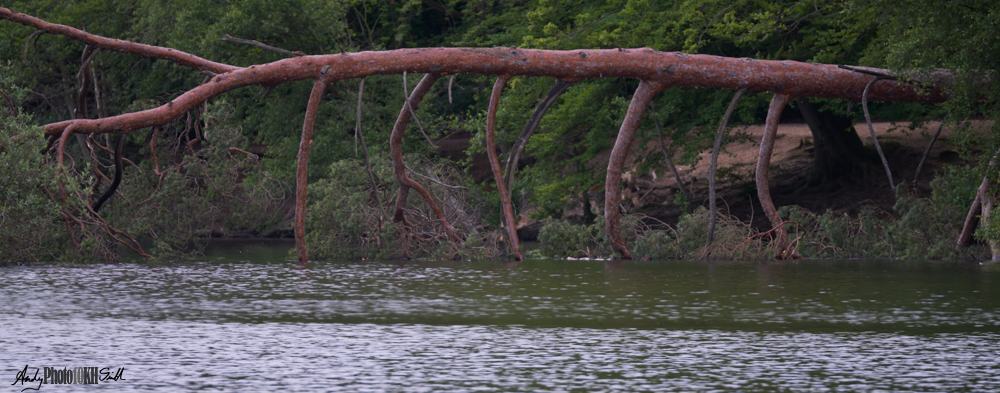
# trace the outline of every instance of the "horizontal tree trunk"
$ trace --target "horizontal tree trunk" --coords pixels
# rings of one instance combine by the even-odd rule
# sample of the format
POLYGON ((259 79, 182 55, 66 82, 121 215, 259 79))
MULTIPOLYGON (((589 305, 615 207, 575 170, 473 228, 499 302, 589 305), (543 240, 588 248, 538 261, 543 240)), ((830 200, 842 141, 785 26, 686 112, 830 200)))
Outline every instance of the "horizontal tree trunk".
MULTIPOLYGON (((832 65, 786 61, 772 61, 655 51, 649 48, 629 49, 558 51, 510 48, 425 48, 298 57, 234 70, 217 75, 208 82, 187 92, 158 108, 100 119, 82 119, 57 122, 45 126, 47 134, 58 134, 72 122, 77 124, 76 133, 125 132, 167 123, 208 99, 238 88, 256 85, 268 85, 321 77, 324 73, 332 81, 376 75, 411 73, 435 73, 439 74, 472 73, 554 77, 566 81, 607 77, 640 79, 672 86, 736 89, 745 88, 753 92, 769 91, 795 97, 822 97, 859 101, 870 76, 842 69, 832 65)), ((910 84, 887 80, 872 88, 869 99, 879 101, 938 102, 947 99, 940 87, 923 94, 910 84)))

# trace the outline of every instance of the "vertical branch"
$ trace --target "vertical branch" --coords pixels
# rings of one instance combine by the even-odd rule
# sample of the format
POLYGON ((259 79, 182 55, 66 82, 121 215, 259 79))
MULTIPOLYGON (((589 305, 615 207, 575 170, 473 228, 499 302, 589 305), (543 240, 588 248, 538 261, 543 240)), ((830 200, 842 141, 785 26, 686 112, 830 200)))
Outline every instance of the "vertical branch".
POLYGON ((872 137, 874 144, 882 162, 889 181, 891 190, 895 193, 895 186, 891 172, 885 156, 875 135, 867 104, 867 97, 871 87, 879 80, 884 78, 880 77, 876 77, 868 83, 865 88, 862 97, 862 104, 868 128, 872 137))
POLYGON ((403 73, 403 78, 404 106, 409 110, 410 114, 418 126, 418 128, 432 148, 436 149, 437 147, 429 137, 424 130, 421 124, 414 111, 415 110, 414 106, 417 104, 411 104, 407 90, 407 79, 406 77, 407 73, 405 70, 403 73))
POLYGON ((380 212, 380 228, 382 221, 381 215, 382 211, 382 205, 374 175, 370 163, 370 157, 368 149, 361 130, 362 102, 364 83, 366 78, 362 78, 359 85, 355 137, 356 135, 356 141, 360 139, 361 144, 364 155, 366 171, 372 187, 372 193, 380 212))
POLYGON ((631 259, 632 255, 626 247, 621 237, 620 194, 621 177, 625 160, 642 116, 653 97, 660 92, 668 87, 665 83, 642 80, 632 98, 612 151, 607 170, 605 192, 605 221, 607 235, 613 249, 620 254, 622 259, 631 259))
MULTIPOLYGON (((989 190, 993 185, 990 176, 985 176, 978 190, 975 198, 968 212, 964 222, 962 231, 959 236, 957 243, 959 247, 968 247, 972 240, 976 228, 979 224, 981 220, 980 215, 984 206, 987 202, 989 190)), ((996 164, 998 155, 1000 157, 1000 151, 999 149, 989 163, 989 168, 993 168, 996 164)))
MULTIPOLYGON (((718 159, 728 122, 734 110, 742 95, 746 92, 747 88, 740 88, 735 94, 730 103, 722 119, 714 142, 709 171, 709 222, 707 238, 705 248, 709 247, 713 241, 715 226, 717 217, 716 184, 716 175, 718 159)), ((708 252, 704 256, 708 258, 708 252)))
POLYGON ((326 78, 320 77, 315 80, 309 99, 303 125, 303 129, 297 159, 295 219, 294 230, 296 242, 296 248, 299 262, 308 262, 308 252, 305 237, 305 218, 307 198, 308 157, 313 139, 313 131, 320 102, 327 84, 326 78))
POLYGON ((69 136, 74 132, 76 127, 76 123, 72 123, 64 129, 59 138, 57 142, 57 164, 60 169, 64 169, 64 152, 66 143, 69 136))
POLYGON ((533 133, 537 128, 543 116, 561 94, 566 91, 572 82, 557 80, 555 84, 540 102, 519 135, 515 141, 510 155, 505 166, 504 174, 506 175, 508 191, 512 192, 515 179, 515 174, 519 161, 520 156, 525 148, 528 141, 533 133))
POLYGON ((84 50, 81 56, 81 66, 77 76, 79 83, 79 87, 77 90, 77 95, 76 112, 74 118, 80 119, 84 119, 88 118, 86 99, 87 93, 90 86, 91 75, 90 68, 90 62, 99 51, 99 48, 91 45, 87 45, 84 50))
POLYGON ((366 77, 362 77, 359 85, 356 115, 356 126, 355 130, 354 141, 355 155, 358 156, 358 141, 360 133, 361 126, 362 110, 362 99, 364 84, 366 77))
POLYGON ((939 136, 942 131, 944 125, 947 121, 950 115, 950 111, 941 122, 935 133, 929 143, 918 165, 914 176, 913 183, 916 184, 919 178, 919 176, 926 159, 939 136))
POLYGON ((390 147, 393 163, 394 172, 400 185, 397 197, 393 218, 393 222, 402 222, 406 225, 405 214, 406 201, 408 194, 409 188, 413 188, 419 192, 434 211, 435 215, 441 223, 451 240, 456 242, 460 241, 454 229, 448 222, 428 191, 407 176, 405 163, 403 159, 402 150, 403 135, 415 108, 434 83, 442 75, 438 74, 426 74, 407 98, 394 126, 390 138, 390 147))
POLYGON ((776 259, 801 259, 801 257, 791 246, 781 218, 771 198, 768 181, 769 177, 769 168, 779 121, 782 111, 794 97, 786 94, 775 93, 768 110, 764 133, 762 139, 756 169, 755 180, 757 184, 758 198, 766 215, 774 227, 777 239, 777 248, 776 259))
POLYGON ((960 247, 968 247, 971 243, 975 230, 979 223, 982 210, 983 204, 987 191, 992 185, 991 179, 987 176, 983 180, 978 190, 975 198, 968 212, 964 222, 962 231, 959 236, 957 243, 960 247))
POLYGON ((500 97, 505 84, 509 80, 510 76, 499 76, 494 84, 487 113, 487 127, 486 131, 487 153, 492 171, 497 185, 501 200, 503 216, 509 240, 509 244, 512 250, 515 260, 523 260, 520 250, 519 241, 516 229, 516 223, 513 213, 512 203, 501 170, 496 151, 495 135, 496 113, 498 109, 500 97))
POLYGON ((667 149, 663 138, 660 124, 657 118, 653 118, 657 133, 659 145, 668 167, 672 173, 678 186, 680 191, 690 199, 690 194, 683 184, 680 175, 672 161, 667 149))
POLYGON ((453 104, 452 91, 453 83, 455 78, 455 74, 451 74, 449 78, 448 87, 448 100, 449 104, 453 104))
POLYGON ((115 174, 110 186, 105 192, 93 205, 92 209, 95 214, 99 211, 105 202, 113 196, 120 184, 123 173, 123 162, 122 152, 126 137, 126 133, 120 133, 117 139, 114 154, 115 170, 115 174))

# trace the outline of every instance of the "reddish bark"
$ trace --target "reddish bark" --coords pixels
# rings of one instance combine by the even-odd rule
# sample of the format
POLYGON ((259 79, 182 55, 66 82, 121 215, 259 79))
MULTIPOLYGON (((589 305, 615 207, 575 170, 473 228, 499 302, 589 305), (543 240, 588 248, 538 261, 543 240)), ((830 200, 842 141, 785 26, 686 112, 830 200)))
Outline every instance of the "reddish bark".
POLYGON ((426 201, 433 211, 452 241, 461 241, 454 230, 428 191, 418 183, 408 177, 402 151, 403 136, 409 121, 423 97, 441 75, 437 74, 426 74, 411 93, 401 110, 390 136, 390 147, 393 163, 393 169, 400 187, 398 193, 393 217, 393 221, 406 223, 405 216, 405 209, 409 188, 414 188, 426 201))
POLYGON ((299 263, 308 261, 308 252, 305 240, 305 214, 307 199, 308 158, 313 138, 313 131, 316 117, 322 96, 328 83, 325 78, 321 77, 315 80, 309 99, 304 121, 297 161, 295 219, 294 228, 298 258, 299 263))
POLYGON ((634 94, 624 119, 611 154, 607 170, 605 192, 605 220, 607 236, 614 251, 619 252, 621 259, 632 259, 631 254, 623 242, 621 235, 619 203, 621 178, 625 159, 641 119, 649 103, 655 95, 671 86, 662 82, 642 80, 634 94))
POLYGON ((208 71, 217 74, 239 69, 239 67, 209 61, 193 55, 173 49, 154 46, 98 36, 68 26, 50 23, 28 15, 14 12, 6 8, 0 8, 0 19, 5 19, 25 25, 30 26, 49 33, 67 36, 77 40, 103 49, 132 54, 151 58, 162 59, 203 71, 208 71))
POLYGON ((519 261, 524 260, 520 251, 519 240, 516 229, 516 222, 513 215, 513 209, 511 201, 498 160, 495 138, 496 113, 498 109, 500 96, 509 76, 499 76, 493 87, 487 114, 487 126, 486 133, 487 147, 486 149, 492 172, 494 176, 498 191, 500 195, 505 228, 509 239, 509 244, 512 250, 515 260, 519 261))
POLYGON ((774 95, 769 107, 756 168, 755 179, 757 186, 759 200, 766 215, 774 227, 777 244, 776 259, 802 259, 795 249, 790 249, 790 243, 784 227, 784 222, 778 213, 770 195, 768 182, 769 178, 769 167, 778 125, 782 111, 794 97, 786 94, 779 93, 774 95))
MULTIPOLYGON (((676 86, 736 89, 744 87, 753 92, 769 91, 799 97, 836 98, 859 101, 870 76, 829 65, 788 61, 772 61, 655 51, 649 48, 627 49, 559 51, 510 48, 424 48, 297 57, 234 70, 215 76, 210 82, 186 92, 165 105, 149 110, 93 120, 70 120, 45 125, 48 134, 57 134, 71 122, 77 122, 79 133, 125 132, 167 123, 208 99, 238 88, 255 85, 268 85, 315 78, 323 68, 328 68, 331 81, 375 75, 398 74, 406 72, 447 74, 462 73, 544 76, 570 81, 608 77, 641 79, 676 86)), ((878 101, 939 102, 947 98, 940 87, 921 91, 912 85, 895 81, 885 81, 871 88, 869 99, 878 101)))

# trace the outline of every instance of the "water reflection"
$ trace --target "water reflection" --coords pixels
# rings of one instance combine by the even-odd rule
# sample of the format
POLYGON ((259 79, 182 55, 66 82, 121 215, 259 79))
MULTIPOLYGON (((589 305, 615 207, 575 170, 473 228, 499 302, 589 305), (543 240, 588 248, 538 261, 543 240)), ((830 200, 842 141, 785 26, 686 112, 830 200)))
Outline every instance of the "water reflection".
POLYGON ((780 264, 676 262, 529 261, 508 268, 498 263, 445 261, 392 263, 310 262, 300 267, 281 256, 261 262, 232 262, 212 256, 205 262, 171 265, 60 265, 4 268, 0 294, 0 362, 9 381, 24 365, 64 367, 123 364, 136 379, 105 387, 123 391, 176 389, 334 391, 487 391, 840 390, 986 391, 1000 389, 1000 298, 996 290, 1000 269, 939 263, 815 261, 780 264))

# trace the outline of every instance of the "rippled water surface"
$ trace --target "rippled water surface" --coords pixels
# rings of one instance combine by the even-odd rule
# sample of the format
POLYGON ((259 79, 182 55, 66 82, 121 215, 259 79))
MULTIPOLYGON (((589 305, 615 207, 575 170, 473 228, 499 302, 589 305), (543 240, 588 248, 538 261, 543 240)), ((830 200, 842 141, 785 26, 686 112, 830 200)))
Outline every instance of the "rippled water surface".
POLYGON ((205 262, 165 265, 52 265, 0 268, 0 366, 3 391, 15 392, 38 383, 11 386, 22 367, 125 367, 122 380, 90 385, 42 385, 40 391, 174 391, 178 390, 273 391, 1000 391, 1000 267, 988 265, 933 262, 805 261, 785 263, 530 261, 515 265, 492 262, 408 262, 398 263, 316 262, 301 266, 284 260, 287 248, 231 245, 206 256, 205 262))

